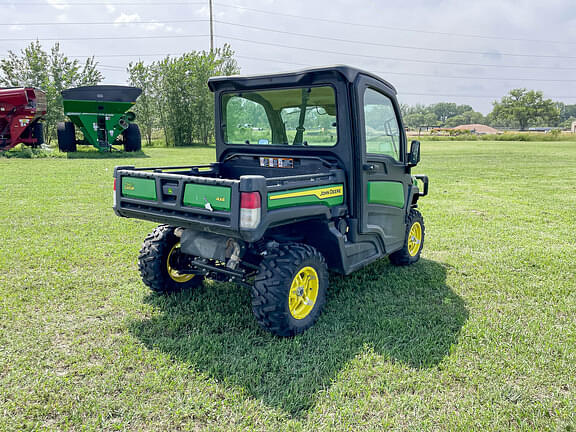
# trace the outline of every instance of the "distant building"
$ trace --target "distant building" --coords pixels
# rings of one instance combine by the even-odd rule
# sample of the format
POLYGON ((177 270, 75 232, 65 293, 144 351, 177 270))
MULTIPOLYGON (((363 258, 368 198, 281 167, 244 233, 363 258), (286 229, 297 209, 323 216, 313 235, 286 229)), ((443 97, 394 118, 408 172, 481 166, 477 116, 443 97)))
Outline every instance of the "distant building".
POLYGON ((575 121, 573 122, 572 123, 571 128, 571 132, 574 133, 576 133, 576 121, 575 121))
POLYGON ((475 134, 497 134, 501 132, 498 130, 489 126, 480 124, 470 124, 466 125, 461 125, 454 128, 452 129, 463 130, 467 130, 475 134))

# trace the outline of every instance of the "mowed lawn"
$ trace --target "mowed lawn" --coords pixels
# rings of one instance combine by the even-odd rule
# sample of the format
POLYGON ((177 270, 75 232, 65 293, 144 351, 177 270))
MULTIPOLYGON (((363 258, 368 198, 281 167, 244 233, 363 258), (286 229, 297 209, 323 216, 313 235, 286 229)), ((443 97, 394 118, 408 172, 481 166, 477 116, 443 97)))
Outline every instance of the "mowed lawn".
POLYGON ((420 172, 431 176, 431 194, 420 202, 428 232, 422 261, 410 268, 396 268, 386 258, 348 277, 333 276, 327 306, 317 325, 300 337, 282 340, 260 330, 252 316, 248 289, 233 285, 209 283, 199 290, 163 298, 150 294, 138 277, 136 259, 143 239, 154 224, 116 217, 112 211, 112 167, 122 164, 145 166, 212 162, 214 149, 147 149, 140 158, 0 159, 0 430, 7 430, 271 430, 576 430, 576 235, 576 142, 423 142, 420 172))

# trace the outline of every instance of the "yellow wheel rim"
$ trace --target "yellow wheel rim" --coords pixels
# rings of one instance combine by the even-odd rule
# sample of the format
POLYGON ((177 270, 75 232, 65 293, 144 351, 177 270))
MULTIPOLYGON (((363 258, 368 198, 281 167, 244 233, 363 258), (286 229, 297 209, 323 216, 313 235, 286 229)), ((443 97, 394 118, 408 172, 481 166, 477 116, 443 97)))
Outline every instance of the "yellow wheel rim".
POLYGON ((174 269, 171 264, 171 261, 175 252, 180 249, 180 242, 177 242, 171 249, 168 255, 167 260, 167 272, 171 279, 178 283, 183 283, 187 282, 192 279, 196 275, 190 274, 180 274, 178 270, 174 269))
POLYGON ((420 249, 422 242, 422 227, 420 222, 415 222, 412 226, 409 233, 407 245, 410 256, 415 256, 420 249))
POLYGON ((317 299, 319 290, 319 282, 318 275, 315 269, 309 266, 306 266, 299 270, 294 277, 290 288, 289 299, 289 309, 292 316, 296 319, 304 319, 313 309, 317 299))

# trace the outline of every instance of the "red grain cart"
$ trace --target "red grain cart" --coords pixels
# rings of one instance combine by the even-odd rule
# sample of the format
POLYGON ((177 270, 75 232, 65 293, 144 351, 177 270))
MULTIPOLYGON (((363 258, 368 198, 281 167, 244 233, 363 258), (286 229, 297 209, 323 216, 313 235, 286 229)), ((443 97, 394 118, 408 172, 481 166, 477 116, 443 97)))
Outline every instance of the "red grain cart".
POLYGON ((38 147, 44 142, 42 125, 41 121, 47 109, 45 92, 32 88, 0 88, 0 151, 8 150, 21 143, 34 147, 38 147))

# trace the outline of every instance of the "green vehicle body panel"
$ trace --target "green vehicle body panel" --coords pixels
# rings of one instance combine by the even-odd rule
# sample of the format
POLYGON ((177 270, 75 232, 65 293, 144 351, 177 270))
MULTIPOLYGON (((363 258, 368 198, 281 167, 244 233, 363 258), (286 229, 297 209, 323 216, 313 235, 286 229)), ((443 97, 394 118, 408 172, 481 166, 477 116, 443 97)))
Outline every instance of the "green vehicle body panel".
POLYGON ((368 200, 368 204, 374 204, 389 205, 394 207, 403 208, 405 204, 404 188, 402 183, 398 182, 384 181, 370 181, 367 188, 368 200))
POLYGON ((330 207, 342 204, 344 200, 344 184, 333 184, 319 187, 303 188, 289 190, 270 193, 268 194, 267 205, 269 210, 306 205, 320 204, 330 207))
POLYGON ((71 115, 68 113, 98 113, 100 112, 108 114, 122 114, 129 110, 136 102, 99 101, 83 100, 64 100, 63 102, 64 110, 67 115, 71 115), (103 107, 100 110, 99 107, 103 107))
POLYGON ((183 205, 193 207, 205 208, 206 204, 209 203, 213 210, 229 211, 230 207, 231 189, 228 187, 197 184, 186 184, 183 199, 183 205))
POLYGON ((135 177, 123 177, 122 179, 121 190, 122 196, 129 198, 133 198, 151 200, 157 200, 156 188, 156 184, 155 180, 135 177))
POLYGON ((91 101, 87 100, 64 100, 63 103, 65 113, 75 125, 83 134, 86 141, 99 150, 104 150, 99 144, 99 142, 96 125, 99 117, 105 117, 105 128, 107 132, 107 143, 113 143, 125 129, 120 123, 124 120, 122 123, 126 126, 130 123, 126 118, 125 114, 136 102, 91 101))

